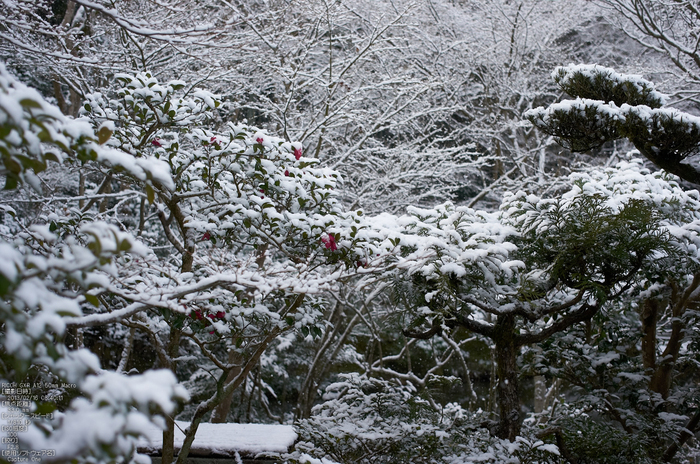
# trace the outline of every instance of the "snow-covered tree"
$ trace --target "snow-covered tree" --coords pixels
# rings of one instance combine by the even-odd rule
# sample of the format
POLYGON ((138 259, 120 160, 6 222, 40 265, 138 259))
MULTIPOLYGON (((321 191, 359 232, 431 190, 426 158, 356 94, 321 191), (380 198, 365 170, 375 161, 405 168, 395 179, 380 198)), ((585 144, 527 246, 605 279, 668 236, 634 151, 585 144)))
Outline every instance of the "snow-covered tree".
POLYGON ((518 437, 516 444, 493 437, 479 425, 486 414, 466 411, 454 402, 437 408, 410 384, 402 384, 396 380, 386 380, 350 374, 340 376, 339 381, 328 386, 325 391, 325 402, 315 407, 313 416, 298 423, 300 438, 293 452, 285 456, 286 462, 295 464, 328 463, 342 464, 383 462, 456 464, 474 462, 496 463, 503 462, 522 462, 546 464, 560 462, 557 447, 532 437, 518 437))
POLYGON ((700 9, 695 1, 625 0, 599 0, 595 2, 608 10, 606 17, 608 21, 618 28, 631 39, 644 48, 663 59, 662 64, 655 66, 651 62, 649 71, 664 75, 670 75, 668 81, 672 82, 674 95, 678 101, 686 100, 698 104, 698 87, 700 83, 700 54, 697 47, 696 39, 700 26, 700 9))
POLYGON ((76 116, 87 93, 98 91, 109 87, 115 73, 126 72, 133 74, 149 70, 156 70, 158 75, 165 74, 166 78, 189 77, 174 69, 199 68, 209 46, 220 43, 229 18, 210 14, 217 8, 216 3, 195 3, 178 0, 127 2, 129 1, 77 0, 20 0, 5 3, 0 11, 0 58, 27 83, 41 89, 45 94, 53 97, 64 114, 76 116))
MULTIPOLYGON (((206 360, 197 375, 206 372, 216 380, 213 387, 194 409, 187 439, 178 459, 185 460, 199 423, 211 413, 225 419, 231 395, 243 383, 271 343, 290 330, 321 336, 320 321, 324 304, 321 293, 353 273, 361 256, 355 249, 354 231, 362 227, 360 214, 343 212, 337 192, 340 178, 337 172, 318 167, 318 161, 304 156, 300 144, 287 142, 254 128, 231 124, 219 131, 209 128, 220 102, 210 92, 186 87, 180 80, 162 84, 147 73, 135 76, 119 75, 120 87, 110 94, 89 94, 82 111, 87 120, 74 121, 75 126, 96 136, 99 149, 81 156, 88 183, 85 196, 61 198, 43 197, 38 184, 36 193, 27 192, 44 210, 36 222, 49 218, 52 232, 63 237, 101 221, 133 233, 154 250, 112 267, 112 278, 91 289, 87 298, 96 306, 86 315, 70 317, 64 323, 74 329, 117 323, 147 335, 155 345, 159 365, 176 372, 180 353, 193 351, 206 360), (74 201, 83 202, 76 208, 57 208, 52 205, 74 201)), ((30 176, 23 170, 8 176, 10 182, 30 176)), ((172 459, 172 447, 164 447, 164 459, 172 459)), ((19 220, 26 227, 32 227, 32 217, 19 220)), ((171 427, 164 443, 172 439, 171 427)), ((13 168, 12 158, 4 164, 13 168)))
MULTIPOLYGON (((3 450, 10 452, 10 444, 16 444, 14 450, 45 450, 42 459, 48 462, 111 462, 115 459, 143 461, 136 451, 136 438, 145 433, 150 422, 163 423, 155 414, 170 414, 187 394, 170 372, 161 370, 129 377, 102 370, 98 359, 86 349, 68 350, 63 342, 68 318, 82 317, 87 306, 98 303, 93 290, 110 284, 118 266, 141 258, 149 251, 138 240, 113 225, 100 222, 79 225, 75 233, 61 233, 49 217, 43 224, 26 224, 9 205, 3 204, 4 221, 0 246, 3 262, 0 278, 0 300, 2 375, 2 394, 14 407, 2 409, 25 427, 24 431, 3 433, 3 450), (66 408, 57 411, 56 404, 64 395, 66 408)), ((2 168, 8 190, 25 186, 38 190, 42 188, 36 175, 47 169, 50 162, 73 163, 90 159, 103 161, 115 155, 112 149, 100 146, 101 136, 95 134, 86 122, 69 120, 56 108, 47 103, 36 91, 20 84, 0 66, 0 148, 2 152, 2 168)), ((136 167, 131 173, 145 176, 144 171, 136 167)))
MULTIPOLYGON (((672 173, 695 186, 700 185, 700 169, 697 163, 697 156, 700 145, 700 118, 663 105, 665 96, 657 92, 652 83, 636 76, 618 74, 614 70, 593 65, 571 66, 556 69, 553 76, 563 89, 577 100, 567 100, 528 112, 526 116, 539 129, 556 137, 563 145, 572 150, 585 151, 617 138, 627 138, 645 158, 664 171, 672 173)), ((637 332, 642 341, 640 356, 634 369, 638 370, 640 377, 627 377, 647 386, 651 415, 637 411, 643 419, 631 418, 627 422, 619 412, 625 406, 615 405, 605 398, 609 411, 628 433, 641 433, 638 425, 651 417, 664 425, 667 435, 650 448, 656 448, 656 459, 671 460, 678 450, 698 429, 700 413, 683 399, 688 395, 687 382, 680 373, 680 366, 697 358, 696 350, 682 348, 693 346, 697 335, 692 328, 696 323, 697 291, 700 280, 696 260, 677 255, 670 262, 670 271, 653 278, 646 276, 640 282, 645 291, 638 295, 630 295, 627 304, 639 313, 639 325, 630 327, 622 319, 612 318, 613 324, 620 324, 621 331, 637 332), (691 416, 676 415, 674 419, 664 420, 663 415, 676 408, 691 416), (678 423, 685 421, 685 430, 678 430, 678 423)), ((678 228, 684 241, 691 240, 685 247, 689 252, 695 252, 693 241, 696 236, 697 219, 692 215, 678 217, 678 228)), ((685 192, 674 186, 675 193, 665 201, 687 206, 689 212, 696 211, 697 191, 685 192)))
POLYGON ((64 112, 78 111, 82 96, 108 87, 115 72, 148 72, 161 79, 203 80, 224 98, 223 117, 264 127, 290 141, 301 141, 308 156, 322 160, 345 176, 342 200, 353 208, 361 207, 370 212, 399 211, 408 204, 428 205, 441 201, 485 200, 495 208, 503 190, 523 183, 547 188, 548 171, 568 171, 569 165, 549 155, 537 132, 523 125, 519 115, 542 98, 542 90, 552 87, 544 71, 558 62, 574 60, 581 45, 565 38, 573 29, 593 25, 598 11, 587 2, 562 5, 537 0, 497 1, 475 4, 435 1, 417 3, 355 0, 348 2, 225 2, 214 0, 192 3, 179 0, 133 2, 96 0, 35 2, 26 0, 11 3, 0 18, 7 25, 0 35, 0 53, 16 70, 33 70, 23 74, 65 104, 64 112), (582 15, 570 16, 570 8, 578 8, 582 15))
POLYGON ((638 285, 644 277, 661 276, 672 266, 676 255, 694 257, 697 234, 697 206, 693 197, 660 176, 641 172, 630 164, 599 174, 574 177, 571 191, 552 200, 520 192, 505 199, 499 213, 488 213, 448 204, 431 209, 411 209, 409 216, 384 221, 386 239, 401 250, 394 265, 399 269, 394 285, 399 298, 411 309, 410 323, 404 332, 408 337, 427 338, 461 327, 492 340, 496 348, 499 411, 498 436, 514 440, 520 430, 520 406, 517 359, 522 347, 542 342, 578 323, 587 321, 631 287, 638 285))

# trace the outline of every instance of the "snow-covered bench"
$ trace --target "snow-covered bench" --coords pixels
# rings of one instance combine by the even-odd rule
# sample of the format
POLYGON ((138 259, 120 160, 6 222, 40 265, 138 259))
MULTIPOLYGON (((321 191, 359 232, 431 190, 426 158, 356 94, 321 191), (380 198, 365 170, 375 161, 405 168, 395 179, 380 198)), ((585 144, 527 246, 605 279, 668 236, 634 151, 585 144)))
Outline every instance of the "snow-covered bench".
MULTIPOLYGON (((220 424, 202 423, 199 427, 189 454, 188 461, 194 464, 206 464, 214 461, 220 464, 225 462, 251 464, 273 463, 278 461, 264 458, 270 453, 286 453, 298 437, 292 426, 286 425, 264 424, 236 424, 232 423, 220 424)), ((162 447, 162 431, 154 427, 149 433, 147 439, 140 440, 138 448, 140 452, 151 455, 154 463, 159 464, 162 447)), ((185 430, 190 424, 186 422, 177 421, 174 444, 177 453, 183 443, 184 435, 181 430, 185 430)))

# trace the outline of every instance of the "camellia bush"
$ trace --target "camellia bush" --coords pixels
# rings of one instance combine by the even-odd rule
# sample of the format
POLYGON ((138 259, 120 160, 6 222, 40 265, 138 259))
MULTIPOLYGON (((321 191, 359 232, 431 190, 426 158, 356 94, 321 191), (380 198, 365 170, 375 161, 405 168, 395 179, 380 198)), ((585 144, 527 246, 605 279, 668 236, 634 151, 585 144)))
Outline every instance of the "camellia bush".
MULTIPOLYGON (((192 420, 178 461, 184 462, 201 420, 225 421, 234 392, 244 383, 272 341, 292 330, 317 337, 322 333, 324 300, 321 294, 358 272, 372 272, 356 264, 368 254, 361 251, 367 240, 355 235, 362 226, 361 213, 345 213, 335 192, 341 178, 335 171, 319 167, 317 161, 304 156, 301 144, 287 142, 258 129, 242 125, 216 123, 219 100, 207 91, 189 88, 180 80, 162 84, 147 73, 134 76, 117 75, 117 88, 109 94, 90 94, 83 105, 83 118, 75 122, 90 138, 94 150, 76 158, 79 163, 58 182, 78 184, 78 196, 57 201, 38 191, 32 194, 41 211, 35 217, 22 217, 18 222, 29 228, 43 227, 56 236, 66 237, 104 222, 127 237, 139 236, 138 258, 116 261, 110 268, 110 277, 86 288, 84 297, 89 307, 81 314, 70 314, 64 322, 79 341, 81 333, 97 326, 115 325, 128 330, 119 366, 126 367, 136 332, 148 338, 157 354, 157 365, 203 386, 195 404, 188 406, 187 418, 192 420)), ((173 459, 173 415, 169 415, 164 434, 164 460, 173 459)), ((121 237, 117 251, 138 251, 121 237)), ((24 170, 15 177, 30 176, 24 170)))

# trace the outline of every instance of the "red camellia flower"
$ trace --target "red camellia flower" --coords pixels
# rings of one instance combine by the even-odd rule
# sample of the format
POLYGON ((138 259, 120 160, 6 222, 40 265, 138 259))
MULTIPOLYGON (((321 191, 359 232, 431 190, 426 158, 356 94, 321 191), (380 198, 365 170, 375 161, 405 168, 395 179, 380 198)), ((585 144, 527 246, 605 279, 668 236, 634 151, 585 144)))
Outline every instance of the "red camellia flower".
POLYGON ((162 145, 161 141, 157 138, 156 138, 151 141, 152 145, 158 147, 162 147, 162 145))
POLYGON ((225 316, 225 312, 223 311, 218 311, 215 316, 215 317, 219 319, 223 319, 225 316))
POLYGON ((302 150, 299 148, 294 148, 293 153, 296 159, 297 160, 299 160, 301 158, 302 154, 302 150))
POLYGON ((289 176, 290 175, 288 170, 285 170, 284 174, 285 176, 289 176))
POLYGON ((202 240, 210 240, 211 238, 211 236, 209 232, 205 232, 203 236, 202 235, 202 240))
POLYGON ((262 137, 258 137, 257 139, 256 137, 256 141, 258 144, 262 144, 264 140, 262 137))
POLYGON ((322 235, 321 240, 325 246, 325 248, 330 250, 332 251, 336 251, 337 249, 337 245, 334 236, 329 234, 326 234, 322 235))

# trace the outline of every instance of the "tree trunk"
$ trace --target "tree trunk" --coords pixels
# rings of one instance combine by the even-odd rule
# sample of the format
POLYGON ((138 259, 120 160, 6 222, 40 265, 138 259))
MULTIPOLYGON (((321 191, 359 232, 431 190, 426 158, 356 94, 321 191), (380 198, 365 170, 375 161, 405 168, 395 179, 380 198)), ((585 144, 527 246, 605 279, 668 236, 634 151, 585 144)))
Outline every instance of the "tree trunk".
MULTIPOLYGON (((208 400, 201 403, 196 409, 190 425, 186 430, 185 437, 182 448, 178 456, 177 464, 185 464, 191 447, 200 423, 208 412, 213 410, 224 398, 239 387, 252 369, 259 361, 260 357, 270 344, 282 331, 279 327, 275 327, 268 335, 258 346, 256 350, 246 361, 239 374, 230 382, 226 382, 225 379, 220 378, 216 394, 208 400)), ((303 298, 296 300, 300 303, 303 298)))
POLYGON ((643 365, 645 369, 656 369, 656 339, 657 325, 660 302, 654 298, 646 299, 642 307, 641 319, 643 335, 642 342, 642 353, 643 365))
MULTIPOLYGON (((195 246, 193 241, 188 239, 186 231, 184 217, 176 202, 174 202, 168 205, 172 215, 176 218, 184 243, 185 251, 182 255, 182 262, 180 271, 183 273, 192 271, 193 265, 193 257, 195 250, 195 246)), ((176 412, 170 416, 166 416, 166 429, 163 433, 162 460, 162 464, 170 464, 174 459, 174 429, 176 412)), ((168 358, 168 367, 177 378, 176 361, 179 354, 180 339, 182 334, 181 330, 171 327, 169 341, 166 349, 168 358)))
POLYGON ((678 439, 671 444, 662 457, 663 462, 670 462, 681 447, 697 432, 700 425, 700 408, 682 430, 678 439))
POLYGON ((669 394, 676 362, 685 334, 685 324, 682 320, 683 313, 685 309, 681 304, 675 304, 673 310, 673 318, 671 334, 665 349, 657 363, 655 370, 650 383, 650 388, 661 395, 665 400, 669 394))
POLYGON ((326 376, 338 354, 344 345, 350 333, 360 319, 359 315, 355 314, 347 324, 343 324, 343 309, 341 305, 337 305, 338 317, 332 315, 331 320, 333 324, 333 329, 326 332, 323 343, 316 353, 313 361, 310 366, 306 377, 300 389, 297 407, 297 418, 309 418, 316 398, 319 384, 326 376), (339 333, 342 327, 343 333, 339 333))
MULTIPOLYGON (((231 392, 225 396, 219 405, 213 410, 211 418, 211 423, 225 423, 230 410, 235 390, 231 390, 231 392)), ((230 349, 228 355, 228 365, 235 365, 230 369, 226 378, 226 384, 232 382, 241 372, 241 365, 243 361, 238 353, 234 349, 230 349)))
POLYGON ((496 323, 494 336, 496 365, 498 379, 497 384, 499 415, 499 424, 497 434, 499 438, 514 441, 520 432, 520 407, 518 383, 517 358, 519 348, 515 342, 515 315, 500 315, 496 323))
MULTIPOLYGON (((161 460, 162 464, 171 464, 174 460, 174 438, 175 420, 174 422, 175 412, 171 415, 166 415, 166 428, 163 432, 162 459, 161 460)), ((170 339, 167 348, 168 358, 170 365, 166 367, 176 374, 176 364, 174 360, 177 356, 179 352, 179 346, 181 334, 181 331, 171 327, 170 339)))

